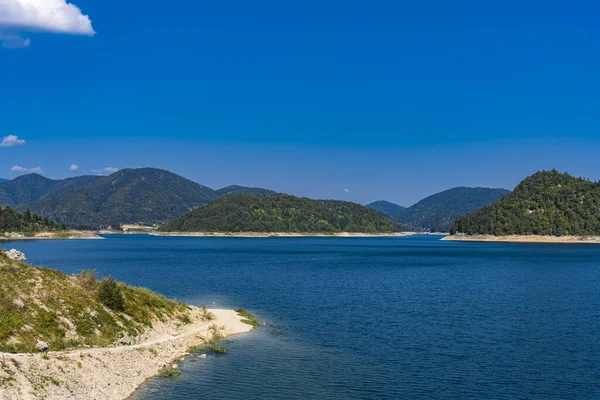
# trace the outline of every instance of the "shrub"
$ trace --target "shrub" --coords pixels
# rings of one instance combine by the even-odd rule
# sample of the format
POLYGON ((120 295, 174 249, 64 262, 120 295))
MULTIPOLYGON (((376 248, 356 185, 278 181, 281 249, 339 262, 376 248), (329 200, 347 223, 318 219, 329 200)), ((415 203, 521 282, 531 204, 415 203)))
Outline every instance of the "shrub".
POLYGON ((98 297, 101 302, 107 307, 115 311, 124 311, 124 299, 122 291, 117 282, 112 277, 108 277, 103 279, 100 283, 98 287, 98 297))
POLYGON ((98 281, 97 276, 97 270, 94 269, 90 270, 79 270, 76 275, 75 275, 77 279, 80 286, 86 289, 94 289, 96 286, 98 281))

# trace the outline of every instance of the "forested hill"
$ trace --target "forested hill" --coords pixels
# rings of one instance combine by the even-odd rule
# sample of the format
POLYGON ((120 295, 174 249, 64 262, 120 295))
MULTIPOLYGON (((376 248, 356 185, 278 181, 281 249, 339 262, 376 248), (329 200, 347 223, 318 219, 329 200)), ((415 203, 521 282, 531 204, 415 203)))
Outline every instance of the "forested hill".
POLYGON ((162 226, 159 230, 175 232, 274 232, 319 233, 353 232, 378 233, 398 232, 396 228, 383 214, 358 204, 343 201, 329 200, 315 200, 287 195, 267 196, 240 194, 226 196, 194 210, 162 226))
POLYGON ((9 182, 8 181, 7 179, 0 178, 0 184, 5 182, 9 182))
POLYGON ((600 183, 574 177, 568 174, 554 170, 538 172, 522 181, 511 193, 501 200, 477 212, 457 218, 452 228, 452 233, 504 235, 553 235, 557 236, 570 235, 578 236, 593 235, 600 235, 600 183))
POLYGON ((475 188, 467 187, 456 187, 427 197, 413 205, 407 208, 392 203, 381 201, 369 204, 368 206, 383 212, 398 220, 413 224, 432 231, 448 233, 456 217, 476 211, 495 202, 511 192, 505 189, 475 188))
POLYGON ((139 169, 125 169, 94 181, 87 185, 54 196, 46 197, 22 206, 61 222, 92 227, 111 225, 118 226, 123 223, 135 223, 141 221, 145 223, 164 222, 208 202, 214 198, 214 190, 167 171, 153 168, 141 168, 139 169))
POLYGON ((33 233, 39 232, 54 231, 64 230, 64 227, 46 218, 41 217, 28 211, 21 213, 6 206, 0 206, 0 236, 3 236, 5 232, 33 233))

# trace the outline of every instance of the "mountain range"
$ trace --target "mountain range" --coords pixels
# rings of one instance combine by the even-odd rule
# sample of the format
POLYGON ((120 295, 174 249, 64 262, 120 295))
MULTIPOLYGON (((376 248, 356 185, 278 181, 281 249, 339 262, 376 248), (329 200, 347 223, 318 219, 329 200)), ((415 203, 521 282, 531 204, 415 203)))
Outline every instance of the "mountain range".
POLYGON ((52 180, 36 174, 23 175, 11 181, 0 183, 0 204, 14 207, 22 211, 29 210, 73 227, 96 228, 103 226, 142 222, 147 224, 162 223, 229 193, 277 194, 273 191, 259 188, 249 188, 241 186, 229 186, 223 189, 215 190, 184 178, 168 171, 152 168, 123 169, 108 176, 83 176, 60 180, 52 180))
POLYGON ((369 207, 384 213, 397 220, 407 222, 435 232, 448 232, 456 217, 476 211, 491 204, 507 195, 510 191, 503 189, 457 187, 429 196, 407 208, 385 201, 379 201, 366 205, 369 207))
MULTIPOLYGON (((82 176, 59 180, 52 180, 36 174, 28 174, 0 184, 0 204, 9 206, 21 211, 29 210, 43 216, 72 227, 96 229, 102 227, 131 223, 160 224, 176 218, 193 209, 207 204, 224 196, 240 194, 275 196, 277 192, 261 188, 232 185, 216 190, 192 181, 170 172, 154 168, 123 169, 108 176, 82 176)), ((456 217, 475 211, 490 204, 506 195, 509 191, 502 189, 473 188, 459 187, 430 196, 407 208, 385 201, 377 201, 367 206, 388 216, 388 222, 394 224, 400 231, 448 231, 456 217)))

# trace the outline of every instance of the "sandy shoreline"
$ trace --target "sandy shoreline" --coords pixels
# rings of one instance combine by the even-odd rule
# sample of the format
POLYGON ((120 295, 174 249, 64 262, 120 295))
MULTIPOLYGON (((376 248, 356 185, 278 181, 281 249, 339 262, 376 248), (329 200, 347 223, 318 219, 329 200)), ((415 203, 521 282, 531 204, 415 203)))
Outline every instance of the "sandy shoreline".
POLYGON ((580 236, 560 236, 526 235, 510 235, 504 236, 482 235, 451 235, 443 238, 440 240, 477 242, 496 242, 519 243, 555 243, 572 244, 576 243, 595 244, 600 244, 600 236, 588 236, 584 237, 580 236))
MULTIPOLYGON (((102 348, 91 348, 60 352, 50 352, 43 358, 42 354, 20 354, 0 353, 0 400, 33 399, 125 399, 132 395, 138 387, 148 379, 157 375, 161 368, 182 363, 182 357, 188 356, 188 347, 203 344, 202 338, 208 338, 210 334, 210 326, 217 325, 224 337, 251 331, 253 327, 244 323, 234 310, 210 309, 217 319, 210 321, 203 320, 201 311, 193 306, 190 316, 193 323, 182 325, 175 319, 166 323, 155 321, 151 330, 143 334, 140 343, 132 345, 102 348)), ((210 363, 213 356, 209 355, 206 359, 198 359, 198 362, 210 363)))
POLYGON ((6 232, 2 235, 0 235, 0 241, 4 240, 8 241, 19 240, 29 240, 72 239, 104 239, 91 231, 81 231, 73 230, 66 232, 39 232, 30 237, 26 236, 21 233, 13 232, 6 232))
POLYGON ((310 233, 276 232, 269 233, 261 232, 153 232, 149 235, 160 236, 189 237, 233 237, 256 238, 279 237, 399 237, 408 236, 416 234, 415 232, 374 233, 357 233, 347 232, 326 234, 310 233))

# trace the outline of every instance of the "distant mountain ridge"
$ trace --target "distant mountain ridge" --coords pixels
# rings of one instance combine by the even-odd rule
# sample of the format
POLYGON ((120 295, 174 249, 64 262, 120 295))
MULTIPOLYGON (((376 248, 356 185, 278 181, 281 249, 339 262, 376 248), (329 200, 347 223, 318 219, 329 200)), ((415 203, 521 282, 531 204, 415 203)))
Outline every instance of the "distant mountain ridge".
POLYGON ((0 205, 5 205, 11 207, 17 207, 23 204, 46 197, 52 196, 84 186, 98 179, 98 176, 81 176, 59 180, 53 180, 37 174, 26 174, 18 177, 12 180, 0 184, 0 205))
POLYGON ((538 172, 523 180, 509 195, 487 207, 473 213, 457 218, 450 233, 462 233, 475 236, 479 234, 501 236, 507 235, 600 236, 600 182, 593 182, 554 170, 538 172))
POLYGON ((217 198, 228 195, 233 194, 246 194, 267 195, 275 195, 280 194, 274 191, 266 189, 254 187, 247 187, 235 185, 231 185, 215 191, 215 198, 217 198))
POLYGON ((477 188, 463 187, 456 187, 427 197, 407 208, 390 203, 381 201, 369 204, 367 206, 383 212, 398 220, 414 224, 426 229, 439 232, 449 232, 456 217, 471 213, 491 204, 507 195, 511 191, 504 189, 477 188))
POLYGON ((6 182, 10 181, 8 179, 0 178, 0 184, 6 182))
POLYGON ((337 233, 342 232, 387 233, 398 232, 396 228, 383 214, 362 205, 338 200, 315 200, 287 195, 268 196, 239 194, 222 197, 202 207, 197 208, 161 226, 158 230, 166 232, 252 232, 275 233, 337 233))

